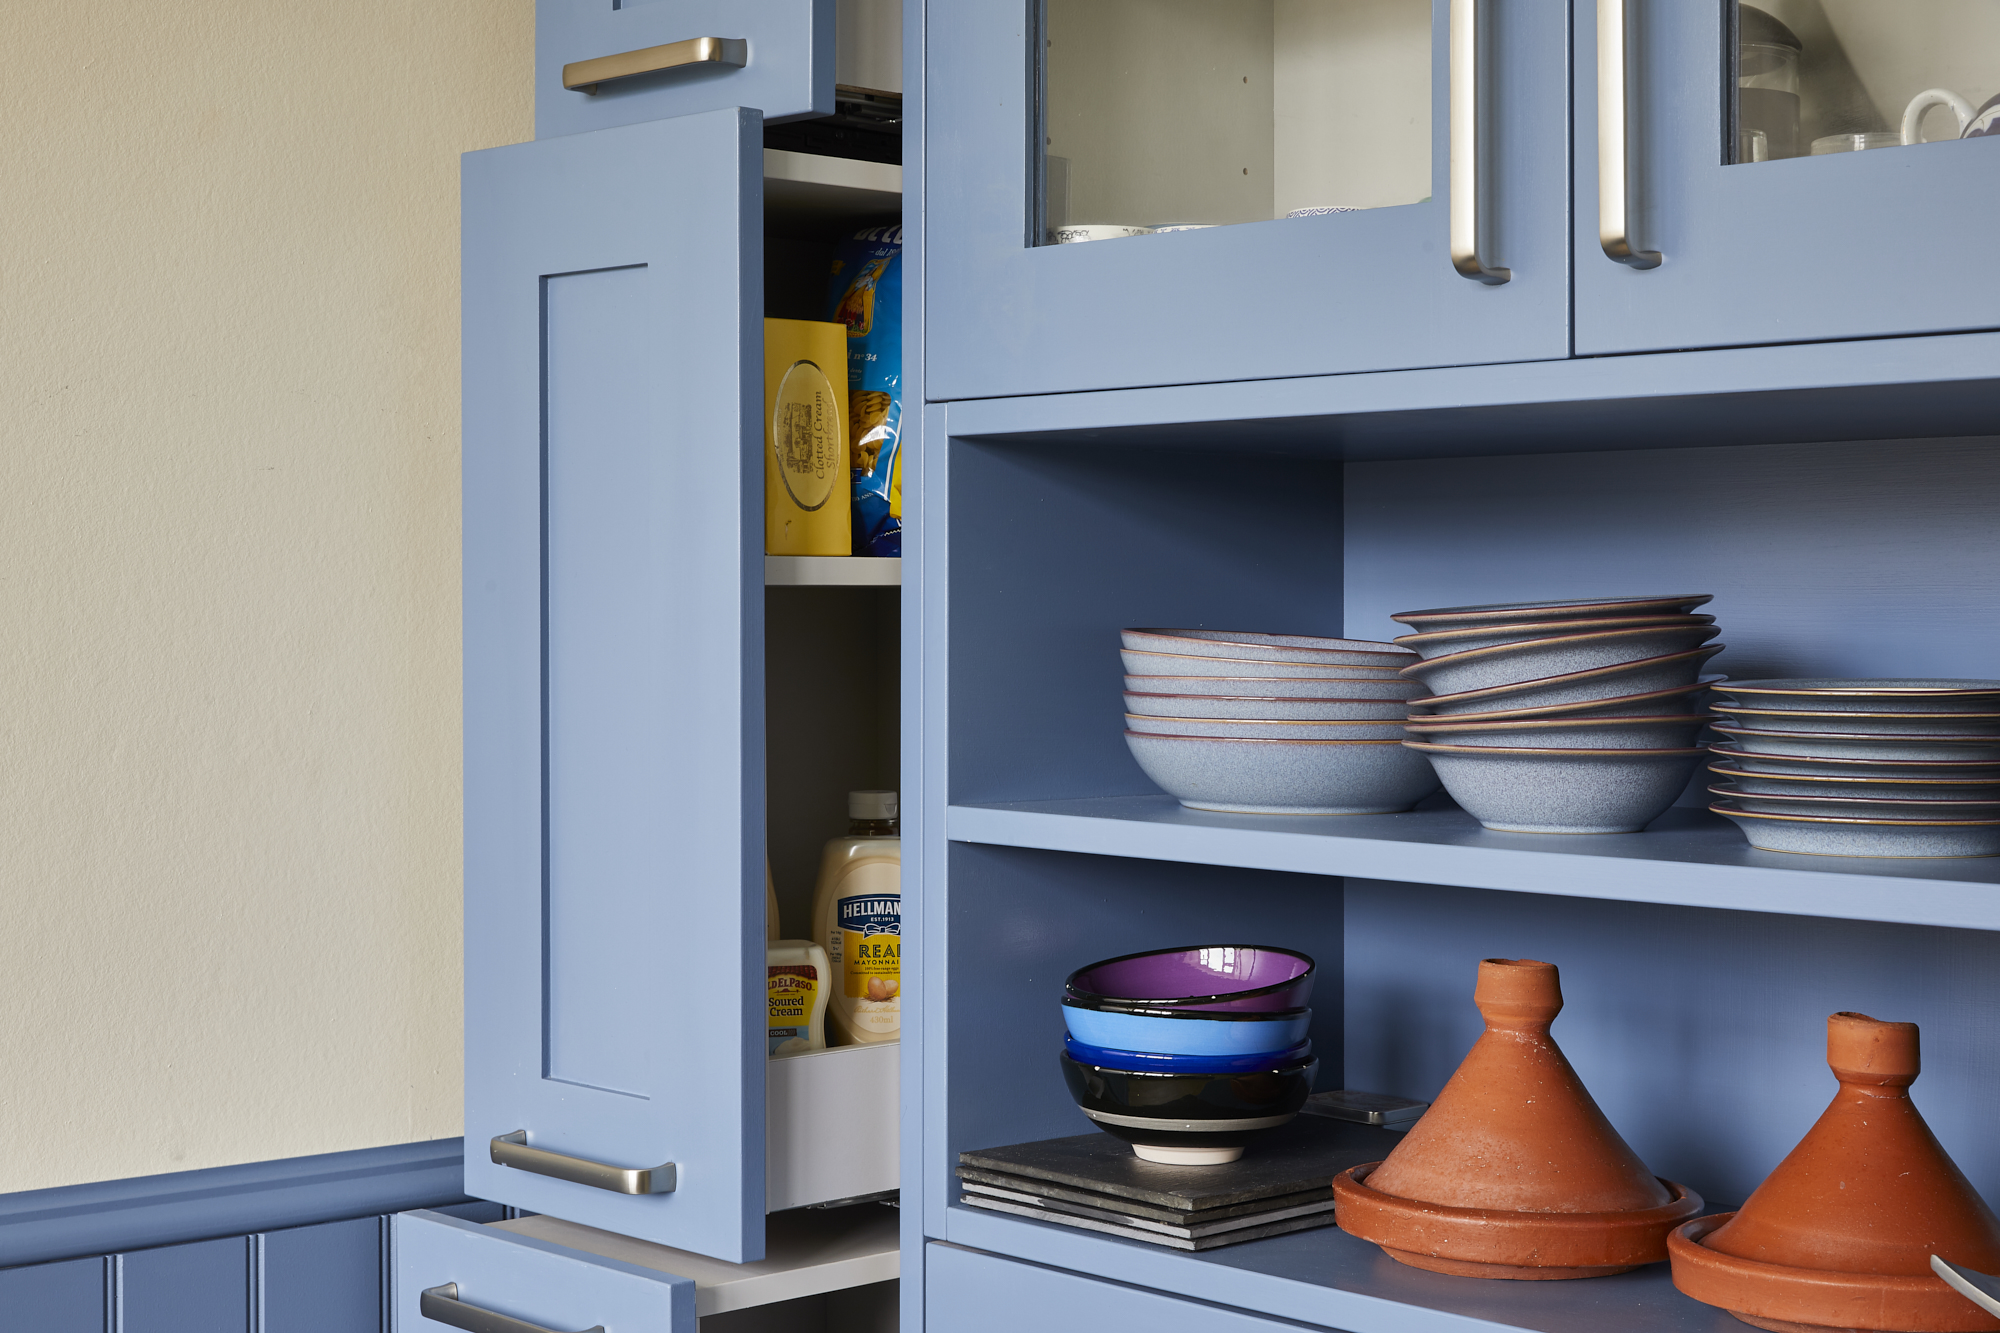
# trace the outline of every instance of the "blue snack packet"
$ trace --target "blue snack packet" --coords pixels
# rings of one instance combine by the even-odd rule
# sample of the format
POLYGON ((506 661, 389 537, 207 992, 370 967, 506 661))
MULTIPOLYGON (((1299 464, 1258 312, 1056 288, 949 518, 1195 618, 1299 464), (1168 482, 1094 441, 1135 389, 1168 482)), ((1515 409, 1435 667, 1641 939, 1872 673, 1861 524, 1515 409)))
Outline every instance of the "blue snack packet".
POLYGON ((841 245, 832 268, 827 318, 848 328, 849 454, 852 476, 853 554, 871 556, 901 555, 900 393, 902 227, 895 225, 865 229, 841 245))

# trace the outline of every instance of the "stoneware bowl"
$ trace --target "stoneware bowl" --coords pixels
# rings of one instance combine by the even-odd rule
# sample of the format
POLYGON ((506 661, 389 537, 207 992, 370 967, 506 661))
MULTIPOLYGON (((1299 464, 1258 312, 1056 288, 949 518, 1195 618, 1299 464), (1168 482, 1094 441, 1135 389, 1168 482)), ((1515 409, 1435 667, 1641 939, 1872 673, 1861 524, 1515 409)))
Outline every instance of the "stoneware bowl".
POLYGON ((1491 626, 1484 626, 1399 636, 1392 641, 1428 659, 1453 653, 1571 634, 1642 628, 1680 628, 1715 624, 1711 616, 1666 616, 1662 617, 1616 617, 1535 621, 1491 626))
POLYGON ((1673 749, 1693 747, 1708 719, 1703 714, 1646 717, 1564 718, 1517 721, 1469 722, 1458 719, 1428 720, 1411 719, 1405 726, 1411 737, 1445 744, 1513 748, 1580 749, 1673 749))
POLYGON ((1238 813, 1318 815, 1401 812, 1435 790, 1439 781, 1424 758, 1395 741, 1250 740, 1165 736, 1127 731, 1126 742, 1145 775, 1189 808, 1238 813))
POLYGON ((1243 1055, 1284 1051, 1307 1039, 1312 1017, 1309 1007, 1268 1012, 1163 1008, 1143 1010, 1102 1008, 1070 995, 1063 996, 1063 1016, 1070 1036, 1092 1046, 1180 1055, 1243 1055))
POLYGON ((1308 636, 1226 631, 1146 629, 1121 630, 1122 646, 1131 650, 1217 658, 1324 665, 1408 665, 1413 659, 1413 651, 1378 642, 1308 636))
POLYGON ((1336 695, 1346 700, 1427 700, 1429 692, 1420 684, 1392 675, 1386 679, 1343 677, 1332 681, 1322 678, 1250 677, 1221 677, 1174 675, 1128 675, 1123 678, 1126 692, 1153 695, 1173 694, 1212 697, 1325 698, 1336 695))
POLYGON ((1895 821, 1862 818, 1790 816, 1748 812, 1729 802, 1716 802, 1709 809, 1737 824, 1752 846, 1763 850, 1811 855, 1886 858, 1966 858, 2000 856, 2000 820, 1946 821, 1895 821))
POLYGON ((1250 1073, 1204 1074, 1133 1072, 1082 1063, 1064 1053, 1060 1058, 1065 1082, 1078 1107, 1101 1129, 1129 1143, 1143 1160, 1176 1165, 1216 1165, 1238 1160, 1258 1133, 1289 1122, 1304 1104, 1317 1071, 1317 1061, 1279 1065, 1250 1073))
POLYGON ((1814 756, 1755 752, 1732 745, 1711 744, 1710 753, 1717 759, 1749 772, 1763 774, 1834 775, 1896 779, 1927 778, 1949 781, 1981 781, 2000 778, 2000 759, 1903 760, 1814 756))
POLYGON ((2000 799, 1901 796, 1888 798, 1796 793, 1776 794, 1752 792, 1726 780, 1707 787, 1710 795, 1745 812, 1790 815, 1848 816, 1873 819, 1964 820, 2000 820, 2000 799))
POLYGON ((1273 740, 1402 740, 1405 734, 1403 721, 1361 720, 1321 720, 1225 719, 1177 718, 1127 713, 1126 726, 1131 729, 1157 735, 1273 740))
POLYGON ((1610 666, 1693 650, 1715 636, 1716 626, 1645 628, 1566 635, 1456 653, 1426 660, 1403 668, 1403 676, 1421 681, 1436 694, 1464 692, 1610 666))
MULTIPOLYGON (((1691 685, 1583 702, 1522 708, 1504 708, 1481 711, 1460 711, 1442 715, 1459 722, 1518 721, 1560 718, 1582 718, 1641 717, 1693 713, 1701 707, 1701 700, 1713 683, 1726 677, 1708 675, 1691 685)), ((1409 702, 1409 716, 1413 719, 1433 717, 1429 698, 1409 702)))
POLYGON ((1488 688, 1445 693, 1421 700, 1423 708, 1440 715, 1589 703, 1694 685, 1699 677, 1702 665, 1725 648, 1723 644, 1710 646, 1596 669, 1520 681, 1488 688))
POLYGON ((1312 1043, 1308 1040, 1282 1052, 1232 1056, 1183 1056, 1152 1052, 1137 1052, 1095 1047, 1066 1036, 1064 1046, 1065 1053, 1076 1062, 1118 1071, 1205 1074, 1228 1074, 1251 1073, 1308 1061, 1313 1058, 1312 1043))
POLYGON ((2000 737, 2000 713, 1893 713, 1827 712, 1750 707, 1718 702, 1713 710, 1739 727, 1760 731, 1814 732, 1834 735, 1877 736, 2000 737))
POLYGON ((1673 805, 1706 751, 1699 749, 1627 750, 1580 750, 1510 749, 1448 745, 1411 741, 1404 745, 1429 756, 1450 795, 1487 828, 1501 831, 1564 834, 1637 832, 1673 805))
POLYGON ((1408 713, 1408 704, 1398 700, 1322 698, 1223 697, 1180 694, 1127 693, 1123 697, 1126 713, 1146 717, 1168 716, 1182 718, 1283 720, 1302 721, 1401 721, 1408 713))
POLYGON ((1418 632, 1433 632, 1483 625, 1536 620, 1675 615, 1684 614, 1712 600, 1712 595, 1670 595, 1641 597, 1573 599, 1460 606, 1392 614, 1389 619, 1408 625, 1418 632))
MULTIPOLYGON (((1265 662, 1247 659, 1159 653, 1126 649, 1121 654, 1126 672, 1135 675, 1156 675, 1287 678, 1316 678, 1322 681, 1343 680, 1391 680, 1400 678, 1395 665, 1325 665, 1295 662, 1265 662)), ((1415 661, 1411 657, 1398 661, 1415 661)))
POLYGON ((1933 679, 1795 679, 1737 681, 1719 689, 1734 704, 1750 708, 1828 712, 1901 713, 2000 713, 2000 681, 1933 679))
POLYGON ((1713 730, 1728 738, 1728 744, 1734 750, 1758 754, 1866 760, 1942 760, 1987 763, 2000 762, 2000 738, 1875 735, 1844 735, 1810 731, 1783 731, 1743 728, 1721 720, 1711 724, 1713 730))
POLYGON ((1752 771, 1721 762, 1711 762, 1709 772, 1744 793, 1808 796, 1836 799, 1853 797, 1889 799, 2000 800, 2000 777, 1982 780, 1929 777, 1876 777, 1841 774, 1769 774, 1752 771))
POLYGON ((1316 977, 1316 963, 1310 956, 1283 947, 1264 945, 1214 944, 1145 951, 1095 962, 1073 972, 1065 981, 1064 994, 1104 1007, 1215 1009, 1265 1013, 1308 1006, 1316 977))

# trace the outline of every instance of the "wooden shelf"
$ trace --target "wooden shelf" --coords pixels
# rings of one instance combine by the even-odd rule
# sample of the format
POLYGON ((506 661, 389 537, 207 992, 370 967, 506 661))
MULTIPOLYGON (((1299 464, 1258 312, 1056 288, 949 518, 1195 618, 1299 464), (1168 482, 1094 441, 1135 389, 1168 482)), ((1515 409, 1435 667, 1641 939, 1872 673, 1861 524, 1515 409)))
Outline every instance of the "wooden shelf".
POLYGON ((1526 1329, 1557 1333, 1723 1333, 1745 1327, 1724 1311, 1695 1302, 1673 1289, 1667 1263, 1652 1265, 1618 1276, 1575 1281, 1525 1282, 1453 1278, 1400 1265, 1369 1244, 1331 1226, 1194 1254, 958 1205, 947 1209, 945 1237, 949 1242, 1091 1276, 1350 1333, 1489 1333, 1526 1329))
POLYGON ((788 586, 901 586, 901 560, 897 557, 776 556, 768 554, 765 558, 765 583, 767 587, 788 586))
POLYGON ((1404 814, 1313 818, 1230 815, 1187 810, 1168 796, 1152 795, 952 806, 945 831, 950 840, 1093 854, 1593 898, 2000 931, 2000 858, 1917 860, 1811 857, 1753 850, 1733 825, 1700 809, 1674 809, 1643 834, 1567 836, 1491 833, 1449 802, 1404 814))
POLYGON ((744 1264, 731 1263, 546 1216, 534 1216, 489 1224, 495 1229, 543 1240, 572 1249, 691 1279, 697 1283, 696 1316, 709 1316, 898 1278, 899 1210, 874 1203, 838 1209, 804 1210, 774 1215, 768 1218, 766 1259, 744 1264))

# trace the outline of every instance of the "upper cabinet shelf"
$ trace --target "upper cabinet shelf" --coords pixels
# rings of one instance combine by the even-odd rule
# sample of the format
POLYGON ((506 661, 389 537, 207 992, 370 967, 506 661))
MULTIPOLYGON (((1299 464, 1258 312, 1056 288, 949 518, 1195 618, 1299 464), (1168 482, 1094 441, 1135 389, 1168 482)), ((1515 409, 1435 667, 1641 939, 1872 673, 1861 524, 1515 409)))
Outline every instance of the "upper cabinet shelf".
POLYGON ((765 560, 765 583, 767 587, 834 586, 901 586, 901 560, 895 557, 786 556, 766 555, 765 560))
POLYGON ((1216 814, 1187 810, 1166 795, 953 806, 948 816, 947 837, 960 841, 1094 854, 1592 898, 1994 930, 2000 923, 2000 858, 1918 860, 1821 858, 1757 851, 1726 821, 1693 809, 1671 810, 1651 832, 1621 835, 1566 836, 1493 833, 1453 806, 1394 815, 1303 818, 1216 814))

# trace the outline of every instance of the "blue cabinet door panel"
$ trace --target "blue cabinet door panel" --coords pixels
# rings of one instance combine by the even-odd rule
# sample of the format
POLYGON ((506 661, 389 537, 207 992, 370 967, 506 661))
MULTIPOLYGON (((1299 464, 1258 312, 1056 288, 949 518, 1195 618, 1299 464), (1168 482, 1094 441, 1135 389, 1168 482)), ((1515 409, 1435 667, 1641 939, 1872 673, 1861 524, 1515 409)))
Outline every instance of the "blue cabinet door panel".
POLYGON ((263 1234, 261 1290, 263 1322, 258 1333, 382 1333, 383 1275, 383 1218, 371 1217, 271 1232, 263 1234))
POLYGON ((1569 354, 1568 22, 1560 5, 1481 5, 1488 90, 1480 115, 1487 166, 1482 260, 1513 273, 1502 286, 1470 280, 1453 269, 1448 234, 1450 4, 1436 0, 1432 18, 1432 195, 1428 201, 1330 216, 1291 218, 1085 244, 1029 245, 1033 76, 1028 5, 943 3, 929 6, 925 138, 927 156, 926 393, 933 400, 1241 380, 1564 357, 1569 354))
POLYGON ((540 139, 739 106, 758 108, 768 121, 829 114, 833 109, 836 0, 537 0, 536 133, 540 139), (597 84, 594 92, 565 87, 564 66, 704 37, 743 43, 744 63, 697 63, 597 84))
POLYGON ((468 154, 463 171, 467 1193, 736 1262, 762 1257, 764 1027, 751 979, 762 965, 762 728, 761 449, 761 154, 757 114, 734 109, 468 154), (629 1195, 492 1163, 490 1141, 525 1129, 527 1146, 628 1169, 676 1164, 673 1192, 629 1195))
POLYGON ((438 1296, 563 1333, 599 1328, 605 1333, 696 1333, 695 1282, 421 1210, 392 1218, 395 1285, 392 1327, 396 1333, 440 1333, 451 1325, 422 1314, 423 1292, 450 1285, 456 1289, 438 1296))
POLYGON ((1626 0, 1629 199, 1635 222, 1635 247, 1663 255, 1660 266, 1640 271, 1605 257, 1598 235, 1597 0, 1575 0, 1576 350, 1582 355, 1964 331, 2000 327, 2000 271, 1979 256, 1984 227, 2000 210, 2000 139, 1985 138, 1739 165, 1723 165, 1724 6, 1663 0, 1626 0))
POLYGON ((16 1327, 36 1333, 106 1333, 107 1258, 92 1258, 0 1270, 0 1312, 6 1320, 0 1327, 16 1327))
POLYGON ((252 1275, 254 1244, 251 1237, 230 1238, 138 1251, 118 1256, 112 1261, 120 1266, 120 1333, 251 1333, 254 1301, 252 1275))
POLYGON ((934 1242, 925 1245, 925 1333, 1016 1333, 1023 1325, 1044 1322, 1075 1329, 1146 1329, 1150 1333, 1283 1333, 1299 1326, 1125 1286, 1110 1284, 1040 1266, 1012 1261, 979 1251, 934 1242))

